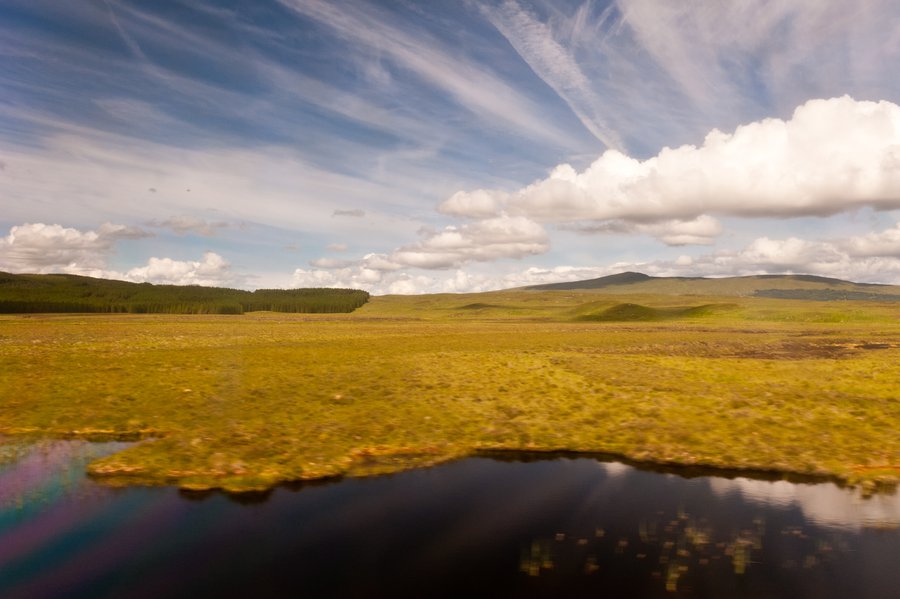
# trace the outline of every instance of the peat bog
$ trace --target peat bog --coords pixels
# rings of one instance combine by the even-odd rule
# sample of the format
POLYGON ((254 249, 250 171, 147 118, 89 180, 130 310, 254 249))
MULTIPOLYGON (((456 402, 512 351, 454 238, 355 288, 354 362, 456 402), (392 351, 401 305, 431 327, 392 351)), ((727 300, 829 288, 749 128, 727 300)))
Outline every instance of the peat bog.
POLYGON ((110 484, 174 484, 186 489, 264 490, 280 482, 389 473, 493 450, 602 452, 638 461, 809 474, 863 485, 867 492, 897 484, 900 465, 899 330, 896 302, 821 302, 736 296, 615 295, 589 291, 513 291, 480 294, 377 297, 351 314, 139 315, 42 315, 0 316, 0 434, 63 438, 146 440, 89 464, 88 472, 110 484))

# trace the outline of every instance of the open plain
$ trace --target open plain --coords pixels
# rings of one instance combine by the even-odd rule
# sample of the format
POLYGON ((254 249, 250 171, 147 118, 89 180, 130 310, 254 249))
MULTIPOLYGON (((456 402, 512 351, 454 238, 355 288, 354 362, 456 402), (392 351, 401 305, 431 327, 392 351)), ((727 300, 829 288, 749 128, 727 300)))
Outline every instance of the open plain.
POLYGON ((639 461, 823 476, 871 488, 897 484, 900 474, 900 307, 896 302, 810 301, 731 296, 615 295, 591 291, 510 291, 465 295, 383 296, 348 315, 304 315, 257 312, 243 315, 0 315, 0 430, 6 444, 34 436, 142 440, 130 448, 92 463, 88 472, 113 484, 175 484, 187 489, 261 490, 285 481, 387 473, 487 451, 514 450, 607 453, 639 461))

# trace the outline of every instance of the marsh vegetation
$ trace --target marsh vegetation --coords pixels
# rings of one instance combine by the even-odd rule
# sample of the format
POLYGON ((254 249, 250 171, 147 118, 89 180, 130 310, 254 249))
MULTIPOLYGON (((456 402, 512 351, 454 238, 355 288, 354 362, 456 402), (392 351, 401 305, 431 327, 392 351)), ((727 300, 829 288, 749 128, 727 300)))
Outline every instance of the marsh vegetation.
POLYGON ((257 312, 241 316, 109 315, 0 316, 0 434, 53 437, 147 439, 123 451, 92 462, 88 472, 113 484, 175 484, 188 489, 222 488, 232 491, 262 490, 283 481, 392 472, 474 454, 505 450, 601 452, 643 461, 810 474, 873 487, 895 484, 900 474, 900 368, 900 307, 890 302, 815 302, 746 297, 649 295, 607 296, 588 291, 507 291, 486 294, 376 297, 354 313, 343 315, 297 315, 257 312), (589 318, 612 311, 622 318, 589 318))

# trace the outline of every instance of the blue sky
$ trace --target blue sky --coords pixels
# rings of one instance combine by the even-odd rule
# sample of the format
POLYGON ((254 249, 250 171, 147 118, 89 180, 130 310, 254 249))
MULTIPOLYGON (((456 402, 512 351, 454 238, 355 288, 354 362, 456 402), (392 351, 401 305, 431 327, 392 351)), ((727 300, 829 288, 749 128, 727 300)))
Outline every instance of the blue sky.
POLYGON ((5 0, 0 12, 0 271, 67 272, 142 281, 231 285, 244 287, 355 286, 379 293, 481 290, 639 270, 652 274, 721 276, 773 272, 808 272, 865 281, 900 283, 900 81, 893 72, 900 61, 900 6, 893 2, 670 2, 643 0, 611 2, 387 2, 243 1, 5 0))

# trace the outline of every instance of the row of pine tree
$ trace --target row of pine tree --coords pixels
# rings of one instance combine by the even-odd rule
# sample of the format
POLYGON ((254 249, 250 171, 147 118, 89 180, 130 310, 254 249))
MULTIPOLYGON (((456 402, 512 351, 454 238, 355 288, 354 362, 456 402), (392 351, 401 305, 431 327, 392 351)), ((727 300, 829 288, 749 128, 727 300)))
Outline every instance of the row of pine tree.
POLYGON ((369 301, 369 294, 363 290, 322 288, 308 289, 261 289, 254 291, 214 287, 141 284, 72 275, 53 274, 41 275, 0 273, 0 313, 161 313, 184 314, 238 314, 259 310, 299 313, 349 313, 369 301))

